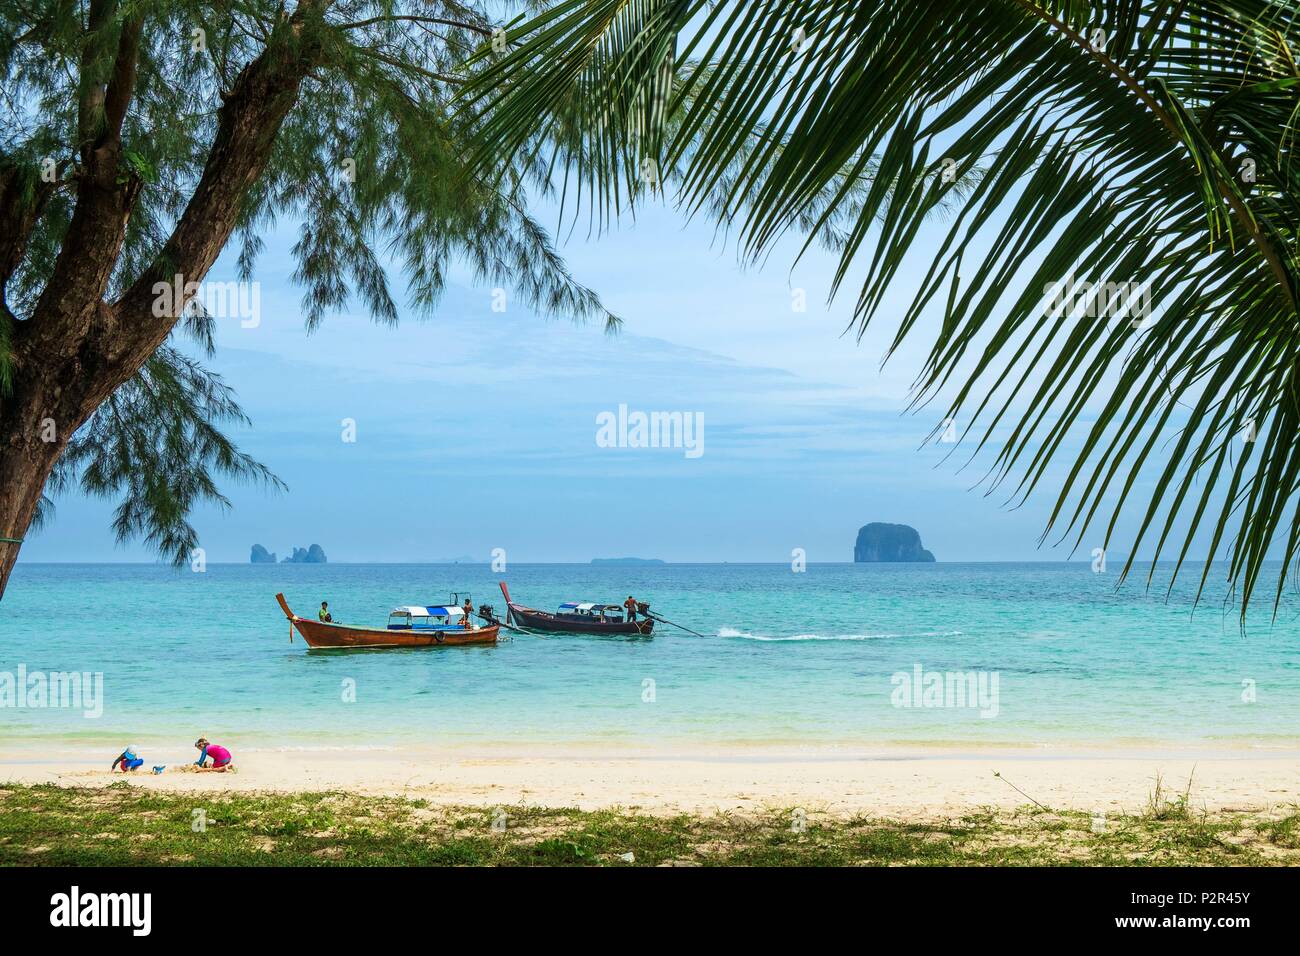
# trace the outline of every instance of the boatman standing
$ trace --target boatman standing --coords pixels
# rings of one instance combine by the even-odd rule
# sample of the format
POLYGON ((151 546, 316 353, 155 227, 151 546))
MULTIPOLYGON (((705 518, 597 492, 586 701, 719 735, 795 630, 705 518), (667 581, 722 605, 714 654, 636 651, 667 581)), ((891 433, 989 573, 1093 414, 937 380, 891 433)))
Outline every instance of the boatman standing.
POLYGON ((463 612, 463 627, 466 629, 473 629, 472 614, 472 606, 470 598, 466 597, 462 608, 463 612))
POLYGON ((319 621, 327 623, 332 623, 332 617, 329 611, 327 602, 322 601, 318 615, 319 621))
POLYGON ((635 622, 637 613, 637 603, 631 594, 623 604, 627 611, 627 620, 630 622, 635 622))

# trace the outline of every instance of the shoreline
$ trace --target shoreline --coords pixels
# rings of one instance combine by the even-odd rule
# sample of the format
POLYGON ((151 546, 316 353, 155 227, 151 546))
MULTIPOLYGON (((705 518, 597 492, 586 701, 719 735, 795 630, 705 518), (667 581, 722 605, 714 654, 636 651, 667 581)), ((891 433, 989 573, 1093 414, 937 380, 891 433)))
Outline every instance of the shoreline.
MULTIPOLYGON (((1072 742, 1026 743, 1000 742, 985 744, 945 741, 836 744, 806 744, 686 740, 663 743, 588 741, 543 741, 420 743, 397 741, 332 743, 246 743, 236 736, 222 735, 233 750, 245 755, 356 755, 441 756, 465 759, 502 760, 676 760, 713 762, 832 761, 1006 759, 1055 760, 1088 759, 1286 759, 1300 761, 1300 739, 1291 744, 1266 744, 1187 742, 1072 742)), ((49 763, 55 754, 62 760, 95 764, 118 746, 116 737, 111 745, 102 742, 0 741, 0 767, 10 764, 49 763)), ((176 744, 174 735, 165 742, 146 734, 129 740, 175 764, 183 761, 190 748, 176 744)))
POLYGON ((146 768, 129 775, 109 773, 112 756, 99 749, 35 755, 28 748, 0 747, 0 783, 103 787, 124 781, 145 790, 176 793, 294 793, 341 791, 361 796, 407 796, 445 805, 567 807, 589 810, 623 807, 654 813, 757 811, 773 807, 801 806, 834 815, 881 813, 904 819, 919 819, 982 808, 1013 808, 1035 803, 1054 808, 1119 813, 1136 813, 1160 798, 1181 798, 1193 809, 1265 811, 1300 804, 1300 762, 1296 751, 1164 752, 1107 749, 1088 753, 1017 749, 941 751, 902 746, 859 752, 793 752, 788 748, 712 748, 708 750, 623 749, 602 754, 504 745, 496 748, 431 747, 358 750, 262 750, 231 745, 238 772, 219 774, 181 771, 194 757, 176 748, 143 753, 146 768), (161 776, 147 772, 156 763, 169 766, 161 776))

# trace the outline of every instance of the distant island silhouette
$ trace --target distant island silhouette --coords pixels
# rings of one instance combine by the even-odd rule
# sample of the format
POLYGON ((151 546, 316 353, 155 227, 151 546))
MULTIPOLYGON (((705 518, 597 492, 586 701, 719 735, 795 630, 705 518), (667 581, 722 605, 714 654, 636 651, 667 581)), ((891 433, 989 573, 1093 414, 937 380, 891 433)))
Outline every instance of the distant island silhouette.
POLYGON ((860 528, 854 547, 854 563, 891 563, 911 562, 932 563, 936 560, 933 554, 922 547, 920 535, 915 529, 907 525, 873 522, 860 528))
POLYGON ((313 544, 308 548, 302 548, 294 547, 292 554, 277 562, 277 555, 273 552, 268 552, 266 548, 259 544, 253 544, 250 555, 250 563, 264 563, 271 564, 278 563, 323 564, 329 562, 322 547, 318 544, 313 544))

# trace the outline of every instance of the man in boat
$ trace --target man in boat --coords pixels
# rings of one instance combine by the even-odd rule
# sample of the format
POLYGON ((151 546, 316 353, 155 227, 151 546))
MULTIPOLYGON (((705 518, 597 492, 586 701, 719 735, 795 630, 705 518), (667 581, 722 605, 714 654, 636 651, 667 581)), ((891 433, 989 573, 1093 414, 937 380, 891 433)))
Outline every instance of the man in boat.
POLYGON ((623 604, 627 612, 627 620, 630 622, 635 622, 637 613, 637 603, 633 596, 629 595, 627 599, 623 604))
POLYGON ((318 615, 319 621, 327 623, 332 623, 332 617, 329 611, 327 602, 322 601, 318 615))
POLYGON ((466 597, 462 609, 464 613, 462 622, 465 629, 472 629, 474 625, 472 619, 472 607, 470 598, 466 597))

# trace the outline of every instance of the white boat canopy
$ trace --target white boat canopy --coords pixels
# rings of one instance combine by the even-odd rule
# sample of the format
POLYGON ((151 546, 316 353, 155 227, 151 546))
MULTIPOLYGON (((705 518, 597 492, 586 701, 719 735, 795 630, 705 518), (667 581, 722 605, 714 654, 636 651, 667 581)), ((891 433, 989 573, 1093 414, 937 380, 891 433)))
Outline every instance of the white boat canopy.
POLYGON ((393 609, 390 615, 408 615, 412 617, 444 617, 453 618, 465 616, 463 608, 455 606, 400 606, 393 609))

